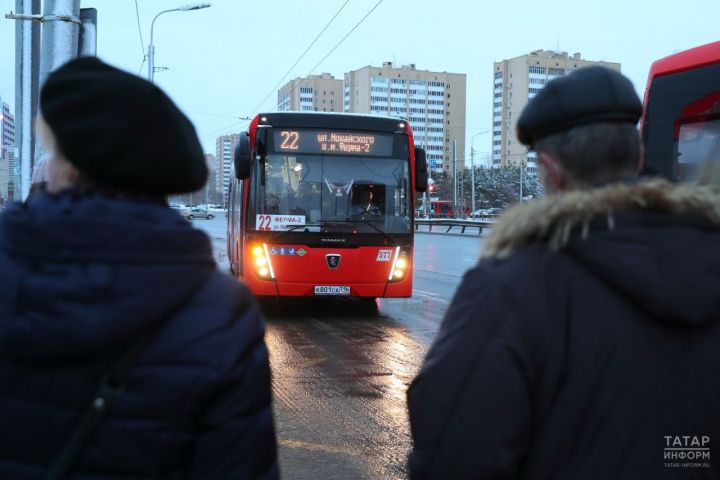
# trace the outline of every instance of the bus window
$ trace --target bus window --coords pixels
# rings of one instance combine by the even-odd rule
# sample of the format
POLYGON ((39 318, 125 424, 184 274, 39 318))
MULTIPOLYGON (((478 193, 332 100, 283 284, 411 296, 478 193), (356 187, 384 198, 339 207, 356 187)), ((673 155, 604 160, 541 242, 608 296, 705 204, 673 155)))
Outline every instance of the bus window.
POLYGON ((410 228, 411 197, 408 193, 409 183, 408 160, 401 158, 364 158, 337 156, 317 156, 313 155, 291 156, 280 154, 269 154, 265 161, 265 186, 261 183, 259 174, 254 180, 255 190, 255 210, 249 217, 250 226, 254 226, 256 215, 305 215, 305 223, 352 221, 353 202, 357 202, 359 192, 364 189, 372 189, 374 203, 382 207, 382 215, 372 219, 384 222, 378 227, 389 233, 407 233, 410 228))
POLYGON ((677 153, 677 178, 682 181, 694 181, 700 183, 717 183, 720 178, 720 118, 706 121, 682 124, 679 129, 677 153))

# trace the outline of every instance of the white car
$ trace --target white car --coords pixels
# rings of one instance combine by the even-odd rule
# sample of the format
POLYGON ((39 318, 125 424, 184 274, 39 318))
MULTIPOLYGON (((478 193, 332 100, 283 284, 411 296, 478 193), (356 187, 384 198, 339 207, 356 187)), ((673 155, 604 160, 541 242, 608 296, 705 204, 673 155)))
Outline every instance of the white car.
POLYGON ((190 220, 197 218, 204 218, 210 220, 214 218, 214 215, 206 210, 198 208, 194 208, 182 211, 182 215, 186 218, 190 220))

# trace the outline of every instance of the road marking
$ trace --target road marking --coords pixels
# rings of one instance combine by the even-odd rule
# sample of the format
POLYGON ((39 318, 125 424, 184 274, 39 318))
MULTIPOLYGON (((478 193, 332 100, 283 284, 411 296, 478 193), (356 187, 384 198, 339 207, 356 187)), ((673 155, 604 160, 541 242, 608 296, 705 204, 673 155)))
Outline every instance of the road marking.
POLYGON ((422 270, 431 272, 436 273, 444 274, 446 275, 458 277, 462 277, 462 274, 459 274, 448 272, 433 269, 423 268, 416 268, 416 270, 422 270))
POLYGON ((432 292, 430 292, 418 289, 413 289, 413 292, 416 292, 423 295, 435 297, 438 297, 438 295, 432 292))
POLYGON ((427 297, 428 297, 434 300, 445 303, 449 303, 449 300, 447 300, 438 296, 437 294, 417 289, 413 289, 413 294, 416 294, 420 296, 427 297))
POLYGON ((355 456, 359 454, 357 450, 348 448, 336 447, 336 446, 314 443, 305 442, 296 440, 280 439, 278 443, 282 446, 291 448, 300 449, 318 452, 355 456))

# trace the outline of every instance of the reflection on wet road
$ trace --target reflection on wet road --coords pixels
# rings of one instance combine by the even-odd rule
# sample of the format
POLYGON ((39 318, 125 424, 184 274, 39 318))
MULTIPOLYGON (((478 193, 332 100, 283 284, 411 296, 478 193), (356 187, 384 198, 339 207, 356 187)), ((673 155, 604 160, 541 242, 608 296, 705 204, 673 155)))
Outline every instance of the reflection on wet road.
POLYGON ((355 302, 338 301, 330 303, 293 302, 274 312, 268 311, 267 342, 271 355, 276 416, 282 471, 289 478, 404 478, 406 457, 410 442, 405 404, 405 393, 422 360, 426 347, 411 337, 406 327, 355 302), (288 305, 304 311, 299 316, 287 312, 288 305))
POLYGON ((270 350, 281 465, 284 477, 295 479, 406 479, 406 460, 411 444, 406 406, 406 391, 419 368, 463 273, 475 262, 479 248, 479 239, 446 237, 442 243, 433 235, 419 235, 416 241, 416 248, 413 299, 381 299, 377 301, 378 308, 352 300, 316 301, 300 300, 264 303, 267 320, 266 340, 270 350))
MULTIPOLYGON (((406 406, 406 390, 417 372, 464 272, 476 262, 482 242, 477 236, 451 236, 432 234, 418 234, 415 239, 413 298, 406 299, 380 299, 373 305, 350 299, 286 299, 261 302, 268 322, 266 336, 273 376, 274 406, 282 477, 290 479, 406 479, 406 460, 411 444, 406 406)), ((225 229, 223 221, 195 222, 211 236, 219 265, 224 268, 225 229)))

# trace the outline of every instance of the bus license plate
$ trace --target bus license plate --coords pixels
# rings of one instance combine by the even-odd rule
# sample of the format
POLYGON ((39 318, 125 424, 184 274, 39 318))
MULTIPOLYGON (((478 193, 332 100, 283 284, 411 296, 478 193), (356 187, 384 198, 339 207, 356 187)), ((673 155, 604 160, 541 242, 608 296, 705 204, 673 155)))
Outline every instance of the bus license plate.
POLYGON ((315 295, 350 295, 350 286, 315 286, 314 289, 315 295))

